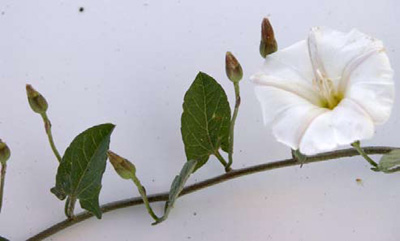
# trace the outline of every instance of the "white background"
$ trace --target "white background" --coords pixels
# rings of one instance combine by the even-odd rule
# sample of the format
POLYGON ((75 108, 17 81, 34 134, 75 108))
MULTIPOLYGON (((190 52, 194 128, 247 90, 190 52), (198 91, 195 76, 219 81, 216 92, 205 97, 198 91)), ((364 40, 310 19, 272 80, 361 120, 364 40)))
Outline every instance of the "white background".
MULTIPOLYGON (((289 157, 288 148, 276 142, 268 129, 263 126, 260 109, 248 78, 262 63, 258 50, 261 19, 270 15, 281 48, 305 38, 311 26, 323 25, 345 31, 355 27, 384 41, 395 71, 400 72, 400 3, 396 0, 342 0, 328 1, 314 0, 292 1, 285 0, 233 1, 204 0, 200 1, 84 0, 13 1, 0 0, 0 137, 6 141, 12 149, 6 183, 4 209, 0 216, 0 234, 12 240, 23 240, 54 223, 64 219, 63 206, 48 190, 54 185, 57 162, 49 148, 40 117, 30 110, 25 97, 25 84, 30 83, 45 95, 50 105, 48 114, 53 123, 55 141, 62 153, 76 135, 90 126, 110 121, 118 126, 112 137, 111 149, 135 162, 138 173, 149 194, 167 190, 186 159, 180 133, 180 119, 183 95, 199 70, 203 71, 215 77, 225 88, 233 104, 232 86, 224 74, 224 52, 230 50, 239 58, 245 71, 245 77, 242 83, 242 104, 237 123, 235 160, 234 169, 289 157)), ((153 222, 142 205, 105 214, 102 220, 91 219, 53 236, 51 240, 230 240, 245 241, 272 240, 281 241, 302 240, 306 241, 335 240, 400 241, 400 174, 388 175, 373 173, 361 158, 346 158, 337 161, 282 169, 241 178, 203 190, 180 199, 167 222, 154 227, 149 224, 153 222), (363 179, 363 185, 356 184, 357 177, 363 179)), ((100 202, 104 203, 139 195, 131 182, 120 179, 109 165, 104 176, 100 202)), ((379 127, 373 140, 362 143, 368 145, 400 145, 399 129, 400 113, 397 100, 392 116, 386 125, 379 127)), ((223 173, 223 167, 212 157, 207 165, 192 176, 191 183, 223 173)), ((156 203, 152 205, 160 215, 164 203, 156 203)))

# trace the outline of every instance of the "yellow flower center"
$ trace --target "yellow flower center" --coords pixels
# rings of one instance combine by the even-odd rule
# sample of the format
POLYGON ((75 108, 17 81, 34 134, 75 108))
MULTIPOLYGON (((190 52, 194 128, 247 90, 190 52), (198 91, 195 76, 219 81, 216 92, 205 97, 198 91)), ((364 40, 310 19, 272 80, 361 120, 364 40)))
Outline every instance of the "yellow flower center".
POLYGON ((314 87, 321 97, 321 99, 322 107, 330 109, 333 109, 339 104, 343 97, 341 94, 336 92, 335 89, 334 85, 331 79, 328 78, 325 73, 322 72, 318 69, 315 70, 316 76, 317 77, 313 79, 313 85, 314 87))
POLYGON ((336 91, 333 81, 329 78, 325 70, 323 63, 320 58, 318 51, 316 37, 316 31, 311 31, 308 40, 308 46, 309 54, 314 74, 313 85, 315 89, 321 98, 321 107, 330 109, 334 109, 340 102, 343 98, 343 93, 342 95, 340 91, 336 91))

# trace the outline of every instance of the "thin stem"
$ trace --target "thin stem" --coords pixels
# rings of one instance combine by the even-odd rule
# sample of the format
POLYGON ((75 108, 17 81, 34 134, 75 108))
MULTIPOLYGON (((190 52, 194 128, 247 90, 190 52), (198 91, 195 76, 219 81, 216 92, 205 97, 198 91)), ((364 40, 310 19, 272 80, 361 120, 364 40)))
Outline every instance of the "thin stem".
POLYGON ((74 211, 75 207, 76 199, 75 197, 68 197, 68 198, 65 205, 66 205, 65 209, 66 215, 69 219, 73 219, 75 218, 74 211))
POLYGON ((232 117, 231 122, 229 133, 229 154, 228 158, 229 158, 228 164, 226 167, 226 171, 230 168, 233 162, 233 158, 234 138, 234 130, 236 119, 238 114, 241 101, 239 83, 237 82, 232 82, 234 83, 235 95, 235 105, 234 112, 232 117))
POLYGON ((352 145, 364 159, 368 161, 374 168, 374 170, 377 170, 378 164, 367 155, 362 148, 361 149, 360 143, 361 142, 357 141, 352 144, 352 145))
POLYGON ((141 196, 147 210, 151 217, 156 221, 160 220, 159 219, 159 218, 154 212, 150 205, 149 201, 146 194, 145 188, 141 185, 140 180, 136 177, 132 177, 132 180, 135 184, 136 185, 141 196))
POLYGON ((62 159, 56 147, 54 142, 52 133, 51 128, 51 123, 46 113, 41 114, 42 117, 45 125, 46 134, 47 134, 50 145, 53 152, 59 162, 61 162, 62 159))
POLYGON ((232 171, 231 170, 231 169, 232 168, 228 167, 228 163, 226 161, 223 157, 218 150, 217 150, 214 154, 216 157, 225 168, 226 172, 232 171))
MULTIPOLYGON (((183 190, 179 196, 183 196, 220 183, 243 176, 266 171, 287 167, 300 165, 301 164, 292 158, 289 159, 272 162, 235 170, 203 181, 186 187, 183 190)), ((38 240, 42 240, 55 234, 71 226, 90 218, 94 215, 86 211, 79 214, 73 219, 68 219, 58 223, 50 227, 28 239, 32 241, 38 240)), ((361 154, 352 148, 349 149, 339 150, 338 151, 322 153, 314 156, 308 156, 303 164, 315 163, 340 158, 356 156, 361 154)), ((102 213, 105 213, 124 208, 139 205, 144 203, 142 197, 137 197, 135 198, 127 199, 109 203, 101 206, 102 213)), ((390 147, 365 147, 363 149, 366 154, 385 154, 391 151, 400 148, 390 147)), ((169 192, 158 193, 147 197, 150 204, 152 202, 167 201, 169 197, 169 192)))
POLYGON ((2 164, 1 166, 0 183, 0 213, 2 209, 3 197, 5 182, 5 180, 7 164, 2 164))

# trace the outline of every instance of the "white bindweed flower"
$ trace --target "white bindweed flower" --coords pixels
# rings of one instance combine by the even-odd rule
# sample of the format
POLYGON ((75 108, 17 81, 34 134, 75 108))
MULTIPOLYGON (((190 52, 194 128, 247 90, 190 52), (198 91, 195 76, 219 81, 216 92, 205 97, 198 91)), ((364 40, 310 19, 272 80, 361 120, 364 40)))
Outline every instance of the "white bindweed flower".
POLYGON ((251 77, 256 86, 255 91, 261 105, 265 124, 271 123, 274 135, 277 140, 304 154, 309 155, 335 149, 341 145, 347 145, 359 140, 368 139, 372 137, 374 133, 375 125, 384 123, 390 115, 394 99, 394 91, 393 72, 382 42, 355 30, 345 33, 325 28, 313 28, 310 32, 308 39, 299 42, 266 57, 265 63, 261 71, 251 77))

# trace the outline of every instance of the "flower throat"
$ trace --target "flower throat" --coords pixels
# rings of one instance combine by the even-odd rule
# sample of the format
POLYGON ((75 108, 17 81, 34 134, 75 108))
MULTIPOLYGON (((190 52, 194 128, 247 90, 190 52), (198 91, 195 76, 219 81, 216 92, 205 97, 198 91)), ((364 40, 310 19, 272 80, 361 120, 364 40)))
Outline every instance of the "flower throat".
POLYGON ((343 95, 337 92, 331 79, 328 77, 323 64, 318 53, 318 49, 316 43, 316 38, 315 33, 318 31, 311 31, 311 32, 308 38, 308 49, 314 75, 313 83, 313 87, 317 90, 321 98, 321 107, 330 109, 334 109, 340 102, 343 98, 343 95))

